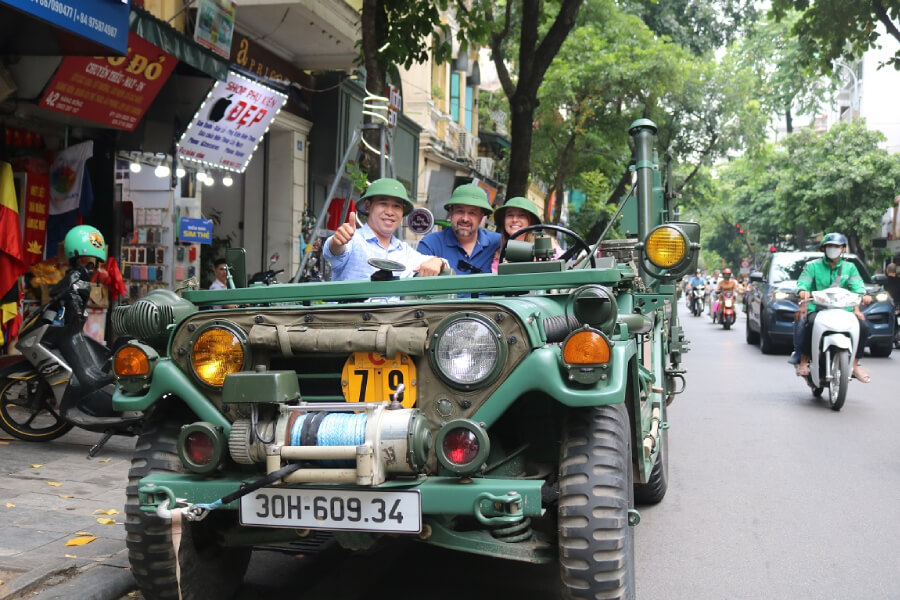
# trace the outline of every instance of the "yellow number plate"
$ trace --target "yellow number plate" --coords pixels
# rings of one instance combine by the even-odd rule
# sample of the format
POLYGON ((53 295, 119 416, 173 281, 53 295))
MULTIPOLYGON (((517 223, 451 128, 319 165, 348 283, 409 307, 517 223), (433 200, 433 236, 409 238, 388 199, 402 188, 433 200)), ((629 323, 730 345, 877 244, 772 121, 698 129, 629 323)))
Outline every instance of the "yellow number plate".
POLYGON ((398 353, 392 358, 388 359, 377 353, 356 352, 352 354, 345 363, 342 372, 342 392, 347 402, 376 402, 389 401, 401 382, 404 386, 402 405, 406 408, 412 408, 416 401, 416 371, 414 363, 406 354, 398 353))

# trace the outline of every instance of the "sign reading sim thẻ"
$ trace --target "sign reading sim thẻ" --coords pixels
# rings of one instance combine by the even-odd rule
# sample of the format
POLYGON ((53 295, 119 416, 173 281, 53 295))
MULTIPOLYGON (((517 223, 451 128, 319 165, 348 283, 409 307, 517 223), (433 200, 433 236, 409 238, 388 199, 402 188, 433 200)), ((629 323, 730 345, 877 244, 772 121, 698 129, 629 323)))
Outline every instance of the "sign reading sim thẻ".
POLYGON ((196 114, 178 143, 177 152, 180 159, 198 162, 209 166, 222 168, 242 173, 246 168, 256 148, 266 132, 271 122, 284 104, 288 96, 230 71, 226 82, 217 82, 196 114))

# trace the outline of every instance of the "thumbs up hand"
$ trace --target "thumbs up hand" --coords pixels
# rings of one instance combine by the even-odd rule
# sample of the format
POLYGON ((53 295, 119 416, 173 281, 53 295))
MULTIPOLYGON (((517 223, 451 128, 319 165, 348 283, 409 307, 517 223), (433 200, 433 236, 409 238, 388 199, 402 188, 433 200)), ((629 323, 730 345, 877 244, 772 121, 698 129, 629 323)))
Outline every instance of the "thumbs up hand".
POLYGON ((356 210, 352 208, 348 216, 348 222, 343 223, 335 232, 331 239, 329 247, 332 253, 336 255, 343 254, 347 243, 351 240, 355 233, 356 229, 356 210))

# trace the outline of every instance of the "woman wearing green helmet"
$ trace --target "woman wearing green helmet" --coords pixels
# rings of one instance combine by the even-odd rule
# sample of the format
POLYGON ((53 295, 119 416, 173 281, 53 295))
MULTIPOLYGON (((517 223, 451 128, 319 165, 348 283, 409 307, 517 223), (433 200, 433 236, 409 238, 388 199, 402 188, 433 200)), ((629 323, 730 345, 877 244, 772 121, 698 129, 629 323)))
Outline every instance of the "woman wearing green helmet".
MULTIPOLYGON (((502 237, 500 247, 494 257, 491 268, 492 273, 497 273, 500 254, 508 241, 516 232, 525 227, 540 224, 542 221, 539 210, 535 204, 526 198, 522 197, 512 197, 494 211, 494 219, 496 226, 502 237)), ((556 251, 556 257, 560 256, 562 251, 555 239, 551 237, 552 243, 556 251)), ((530 233, 523 237, 517 238, 523 241, 534 242, 534 236, 530 233)))

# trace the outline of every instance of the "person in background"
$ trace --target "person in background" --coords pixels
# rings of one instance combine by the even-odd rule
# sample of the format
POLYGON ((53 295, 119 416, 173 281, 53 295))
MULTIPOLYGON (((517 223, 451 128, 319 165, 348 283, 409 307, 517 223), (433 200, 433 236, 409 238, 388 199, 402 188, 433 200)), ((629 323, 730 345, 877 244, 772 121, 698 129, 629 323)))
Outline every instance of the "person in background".
POLYGON ((214 274, 215 278, 209 288, 211 290, 221 290, 228 289, 227 280, 227 261, 223 258, 218 258, 214 264, 214 274))
POLYGON ((382 178, 371 183, 357 203, 357 208, 368 215, 367 223, 357 229, 356 213, 351 211, 347 222, 342 224, 324 243, 322 255, 332 267, 332 281, 368 279, 377 269, 367 263, 370 258, 388 259, 403 264, 405 269, 400 277, 410 277, 416 274, 423 276, 437 275, 449 265, 440 258, 419 252, 394 235, 402 223, 403 217, 411 212, 414 206, 401 182, 392 178, 382 178))
POLYGON ((884 288, 891 296, 893 303, 896 305, 900 304, 900 277, 898 277, 898 266, 894 262, 887 265, 885 272, 887 277, 886 281, 884 284, 884 288))
MULTIPOLYGON (((516 232, 525 227, 536 225, 542 223, 539 210, 535 204, 523 197, 514 197, 509 199, 501 206, 494 210, 494 221, 501 234, 501 241, 491 265, 491 273, 497 273, 500 254, 508 241, 516 232)), ((551 243, 554 249, 554 258, 559 258, 564 252, 554 237, 551 237, 551 243)), ((515 239, 522 241, 534 242, 534 235, 530 233, 525 236, 521 236, 515 239)))
POLYGON ((438 232, 429 233, 419 243, 417 248, 421 253, 439 257, 447 260, 452 268, 459 274, 489 273, 496 253, 500 247, 501 237, 499 233, 487 231, 481 227, 485 217, 493 213, 493 209, 488 201, 485 191, 476 184, 465 184, 456 188, 444 207, 447 211, 451 227, 438 232))

